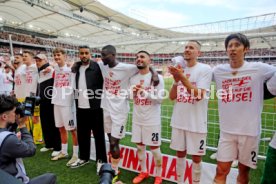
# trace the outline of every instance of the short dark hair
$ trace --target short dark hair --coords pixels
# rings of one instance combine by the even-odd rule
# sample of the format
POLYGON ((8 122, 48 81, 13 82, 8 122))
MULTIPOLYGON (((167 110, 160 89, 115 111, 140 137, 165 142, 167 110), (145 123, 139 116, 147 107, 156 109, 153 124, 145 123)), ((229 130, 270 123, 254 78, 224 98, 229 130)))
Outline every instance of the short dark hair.
POLYGON ((32 57, 34 57, 34 53, 30 51, 26 50, 22 52, 24 53, 22 54, 28 54, 32 57))
POLYGON ((146 51, 142 50, 138 52, 137 53, 137 54, 141 53, 145 53, 146 54, 150 57, 150 54, 146 51))
POLYGON ((107 50, 108 53, 116 55, 116 48, 114 46, 110 45, 107 45, 103 47, 102 50, 107 50))
POLYGON ((230 40, 235 39, 237 39, 240 43, 244 45, 244 47, 249 49, 250 47, 250 43, 248 39, 244 34, 238 33, 233 33, 235 34, 230 34, 230 35, 226 37, 225 42, 225 48, 226 50, 228 45, 230 41, 230 40))
POLYGON ((79 49, 89 49, 90 52, 90 47, 86 45, 81 45, 80 47, 79 45, 79 49))
POLYGON ((4 94, 0 95, 0 114, 4 113, 5 112, 13 110, 18 104, 18 103, 17 99, 13 96, 3 95, 4 94))

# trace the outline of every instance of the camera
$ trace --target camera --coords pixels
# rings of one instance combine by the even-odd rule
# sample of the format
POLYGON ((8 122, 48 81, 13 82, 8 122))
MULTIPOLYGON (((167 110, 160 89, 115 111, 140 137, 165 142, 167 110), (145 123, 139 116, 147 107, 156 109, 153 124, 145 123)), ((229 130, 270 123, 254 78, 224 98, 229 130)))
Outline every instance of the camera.
POLYGON ((17 104, 19 105, 17 105, 15 113, 19 115, 21 116, 19 117, 32 116, 33 116, 34 112, 35 106, 38 106, 40 101, 40 97, 38 96, 33 96, 31 95, 30 97, 26 97, 24 102, 20 103, 17 104))
POLYGON ((103 167, 101 167, 99 172, 100 180, 99 184, 112 184, 112 180, 115 175, 115 171, 113 169, 110 164, 106 163, 101 166, 103 167))

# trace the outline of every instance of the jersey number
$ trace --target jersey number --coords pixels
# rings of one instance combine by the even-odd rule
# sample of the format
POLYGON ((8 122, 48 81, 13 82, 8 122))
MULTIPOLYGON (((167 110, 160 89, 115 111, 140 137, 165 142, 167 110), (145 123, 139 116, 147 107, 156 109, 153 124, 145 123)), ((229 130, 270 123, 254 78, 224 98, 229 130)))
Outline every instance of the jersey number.
POLYGON ((74 126, 74 120, 69 120, 69 126, 72 126, 70 127, 74 126))
POLYGON ((122 134, 124 129, 124 126, 121 126, 120 130, 120 134, 122 134))
POLYGON ((252 162, 256 163, 257 162, 256 157, 257 155, 255 151, 253 151, 251 152, 252 158, 252 162))
POLYGON ((202 150, 203 150, 204 142, 204 140, 202 140, 200 141, 200 145, 199 149, 202 150))
POLYGON ((159 133, 152 133, 152 141, 158 141, 159 137, 159 133))

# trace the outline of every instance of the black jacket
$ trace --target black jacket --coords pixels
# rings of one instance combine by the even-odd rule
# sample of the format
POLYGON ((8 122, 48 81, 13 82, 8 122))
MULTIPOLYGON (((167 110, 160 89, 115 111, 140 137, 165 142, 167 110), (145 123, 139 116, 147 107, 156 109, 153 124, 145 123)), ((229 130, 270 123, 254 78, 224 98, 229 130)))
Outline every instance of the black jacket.
MULTIPOLYGON (((101 71, 99 65, 95 62, 91 60, 90 61, 89 66, 86 70, 85 72, 87 89, 93 91, 89 91, 89 100, 90 108, 93 109, 98 109, 100 108, 101 100, 101 96, 103 89, 103 79, 101 71)), ((76 83, 76 91, 78 91, 79 87, 79 77, 80 75, 79 70, 82 63, 83 62, 79 61, 74 64, 72 68, 72 72, 77 74, 76 75, 75 81, 76 83)), ((78 107, 78 100, 76 97, 76 107, 78 107)))
MULTIPOLYGON (((40 96, 41 99, 40 102, 45 103, 49 103, 51 104, 52 95, 54 80, 53 75, 52 77, 48 79, 43 81, 44 82, 39 83, 37 91, 37 95, 40 96)), ((42 67, 38 69, 39 75, 41 77, 42 77, 41 74, 42 70, 48 67, 49 65, 49 63, 46 63, 46 64, 42 66, 42 67)))

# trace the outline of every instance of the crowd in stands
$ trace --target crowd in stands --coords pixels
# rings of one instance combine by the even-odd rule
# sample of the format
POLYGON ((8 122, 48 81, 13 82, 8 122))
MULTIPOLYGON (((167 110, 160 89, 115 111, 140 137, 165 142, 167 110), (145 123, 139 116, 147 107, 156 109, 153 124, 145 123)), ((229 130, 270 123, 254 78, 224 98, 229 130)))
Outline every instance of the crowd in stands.
MULTIPOLYGON (((58 42, 54 40, 46 39, 28 35, 8 32, 2 31, 0 34, 0 39, 9 40, 9 35, 12 34, 12 40, 17 42, 28 43, 37 45, 54 47, 57 46, 67 49, 67 54, 70 62, 78 60, 78 55, 77 46, 75 45, 58 42)), ((226 51, 206 51, 201 53, 201 57, 198 58, 200 62, 208 64, 212 67, 222 63, 227 63, 226 55, 226 51)), ((276 49, 274 48, 270 49, 266 48, 259 49, 252 49, 247 53, 247 57, 254 57, 255 61, 256 59, 255 57, 261 56, 259 60, 257 57, 257 60, 263 62, 274 65, 276 61, 275 56, 276 58, 276 49), (268 57, 265 60, 261 58, 263 56, 268 57)), ((27 49, 23 46, 17 46, 15 44, 13 49, 14 53, 22 53, 22 50, 28 50, 34 53, 35 55, 39 54, 43 54, 47 55, 50 62, 53 62, 52 50, 51 48, 35 47, 34 48, 28 47, 27 49)), ((153 65, 158 68, 162 67, 162 66, 170 63, 170 59, 182 53, 171 53, 169 54, 161 53, 159 54, 151 54, 151 58, 153 59, 153 65)), ((135 53, 118 53, 117 58, 121 61, 127 63, 134 63, 135 59, 135 53)), ((10 60, 10 47, 7 45, 0 45, 0 61, 6 61, 10 60)), ((98 58, 100 55, 100 51, 97 49, 92 49, 92 51, 94 58, 98 58)))

